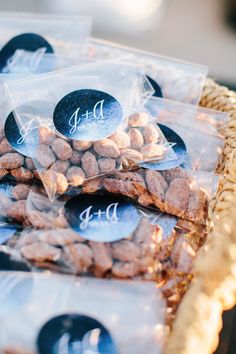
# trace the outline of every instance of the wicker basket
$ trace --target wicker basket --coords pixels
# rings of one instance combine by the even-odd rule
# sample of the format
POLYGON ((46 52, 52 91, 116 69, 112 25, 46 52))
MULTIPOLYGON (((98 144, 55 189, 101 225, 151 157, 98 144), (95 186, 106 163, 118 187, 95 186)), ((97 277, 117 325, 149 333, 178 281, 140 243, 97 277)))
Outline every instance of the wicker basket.
POLYGON ((165 354, 207 354, 211 353, 217 348, 219 333, 222 326, 222 311, 228 309, 235 305, 236 285, 236 228, 234 222, 236 225, 236 93, 230 91, 225 87, 219 86, 211 80, 207 80, 200 103, 202 107, 206 107, 229 113, 230 117, 230 121, 226 129, 224 154, 219 169, 223 176, 218 192, 209 209, 209 217, 210 223, 208 239, 205 245, 201 250, 194 264, 193 274, 194 278, 178 310, 168 342, 166 347, 165 354))

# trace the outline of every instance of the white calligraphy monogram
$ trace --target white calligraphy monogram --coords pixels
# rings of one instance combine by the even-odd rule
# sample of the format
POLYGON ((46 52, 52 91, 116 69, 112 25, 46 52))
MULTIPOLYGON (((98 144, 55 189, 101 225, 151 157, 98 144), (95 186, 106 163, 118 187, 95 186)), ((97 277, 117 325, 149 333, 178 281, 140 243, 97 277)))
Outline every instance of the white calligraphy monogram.
POLYGON ((108 223, 117 223, 119 220, 117 214, 117 208, 119 203, 112 203, 107 207, 105 211, 103 211, 100 209, 96 212, 91 213, 91 210, 93 206, 90 206, 87 208, 81 213, 80 212, 79 218, 81 221, 80 225, 80 229, 83 230, 87 229, 90 226, 97 226, 97 222, 93 222, 94 217, 97 216, 98 220, 102 220, 103 215, 105 215, 105 220, 102 222, 106 221, 108 223))
MULTIPOLYGON (((35 134, 31 134, 33 130, 38 128, 39 125, 40 127, 40 120, 39 123, 36 123, 34 118, 22 125, 19 131, 20 138, 17 140, 17 144, 20 145, 24 143, 24 142, 27 144, 35 144, 39 142, 39 138, 36 138, 37 135, 35 134)), ((45 119, 44 122, 44 126, 45 126, 52 130, 56 130, 50 127, 51 122, 49 119, 45 119)))
POLYGON ((5 67, 3 68, 2 72, 5 73, 18 73, 31 72, 35 70, 38 66, 41 60, 47 49, 47 48, 43 47, 33 52, 28 51, 19 49, 15 51, 15 53, 8 59, 5 67))
POLYGON ((71 127, 70 132, 70 134, 74 134, 77 130, 84 130, 88 128, 92 125, 96 125, 96 122, 100 124, 103 124, 105 121, 104 112, 103 110, 104 100, 99 100, 94 106, 92 111, 90 113, 87 109, 86 113, 79 115, 81 107, 78 107, 74 113, 72 115, 69 120, 69 126, 71 127), (82 117, 85 117, 86 123, 80 126, 80 124, 82 117), (95 121, 95 122, 91 123, 91 121, 95 121))

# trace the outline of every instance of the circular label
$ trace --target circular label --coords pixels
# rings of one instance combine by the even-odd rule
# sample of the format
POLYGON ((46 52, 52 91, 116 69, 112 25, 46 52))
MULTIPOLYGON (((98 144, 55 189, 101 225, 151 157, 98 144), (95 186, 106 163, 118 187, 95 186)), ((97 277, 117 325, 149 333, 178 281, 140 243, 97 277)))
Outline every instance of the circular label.
POLYGON ((54 53, 53 49, 49 42, 39 35, 34 33, 26 33, 15 36, 9 42, 7 42, 0 52, 0 73, 25 73, 32 72, 37 69, 39 63, 44 53, 54 53))
POLYGON ((8 116, 5 122, 4 130, 7 139, 10 145, 18 152, 26 156, 30 157, 34 156, 36 148, 38 147, 39 142, 38 129, 40 126, 40 121, 45 126, 51 127, 49 126, 52 125, 51 118, 51 114, 53 110, 52 104, 46 101, 32 101, 17 108, 15 113, 12 112, 8 116), (20 128, 18 126, 15 119, 15 114, 18 114, 20 123, 19 122, 20 128))
POLYGON ((179 166, 184 163, 187 157, 187 149, 185 144, 181 137, 173 130, 166 126, 162 124, 158 124, 159 127, 167 140, 170 144, 173 144, 172 149, 173 149, 175 154, 176 154, 176 158, 172 159, 168 159, 159 162, 149 163, 142 163, 138 165, 141 167, 146 168, 154 170, 166 170, 174 168, 179 166))
POLYGON ((58 132, 68 138, 76 140, 94 141, 103 139, 113 134, 117 129, 122 121, 123 115, 121 104, 112 96, 102 91, 87 89, 82 89, 70 93, 61 99, 54 110, 53 118, 54 124, 58 132))
POLYGON ((116 346, 108 330, 98 321, 88 316, 76 314, 64 314, 59 316, 58 316, 51 319, 43 326, 39 333, 37 340, 37 346, 40 354, 60 354, 64 353, 71 354, 118 354, 116 346))
POLYGON ((147 78, 151 84, 154 90, 155 90, 152 96, 154 97, 158 97, 162 98, 163 96, 161 88, 155 80, 153 79, 148 75, 146 75, 147 78))
POLYGON ((134 205, 123 198, 111 195, 79 195, 69 200, 65 205, 65 215, 69 225, 83 237, 86 239, 101 242, 113 242, 129 236, 137 228, 139 220, 139 214, 134 205))

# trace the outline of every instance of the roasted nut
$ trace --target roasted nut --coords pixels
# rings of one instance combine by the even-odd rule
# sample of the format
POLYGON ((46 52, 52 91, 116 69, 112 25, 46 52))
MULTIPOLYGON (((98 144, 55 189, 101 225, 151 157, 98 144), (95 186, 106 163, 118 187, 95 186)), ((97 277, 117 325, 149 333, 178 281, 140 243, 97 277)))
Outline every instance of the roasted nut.
POLYGON ((184 238, 180 236, 181 237, 177 238, 172 249, 171 256, 172 261, 177 271, 189 274, 191 270, 193 261, 196 255, 195 252, 191 246, 187 242, 184 238))
POLYGON ((94 150, 99 156, 111 158, 117 158, 120 156, 120 152, 117 146, 112 140, 108 139, 104 139, 102 140, 96 141, 93 146, 94 150))
POLYGON ((0 158, 0 164, 1 168, 6 169, 15 169, 23 165, 24 161, 24 157, 18 153, 8 153, 4 155, 0 158))
POLYGON ((120 194, 133 198, 138 195, 138 193, 135 187, 132 182, 128 181, 125 182, 123 181, 112 178, 104 178, 103 183, 104 188, 109 192, 111 193, 120 194))
POLYGON ((63 161, 68 160, 72 157, 72 149, 68 142, 60 138, 56 138, 52 143, 51 147, 54 152, 59 159, 63 161))
POLYGON ((35 166, 33 160, 31 158, 27 157, 25 159, 25 164, 26 168, 28 168, 30 170, 35 170, 35 166))
POLYGON ((42 181, 47 189, 52 193, 64 194, 68 188, 68 183, 67 179, 63 174, 53 171, 49 170, 45 170, 47 171, 42 172, 40 176, 42 181))
POLYGON ((13 169, 10 171, 11 175, 17 179, 19 181, 25 182, 29 181, 33 179, 34 175, 32 171, 23 167, 20 167, 16 169, 13 169))
POLYGON ((91 249, 86 245, 82 244, 71 244, 69 245, 64 247, 63 254, 63 259, 66 264, 71 267, 71 268, 74 272, 78 274, 81 273, 86 273, 89 269, 93 263, 93 253, 91 249))
POLYGON ((207 195, 205 191, 200 189, 199 190, 191 192, 189 200, 189 202, 187 210, 185 213, 184 217, 188 218, 188 219, 200 222, 204 221, 206 217, 207 209, 207 195))
POLYGON ((135 276, 137 271, 137 268, 135 262, 126 262, 128 263, 120 262, 115 262, 112 268, 112 275, 115 277, 123 279, 127 278, 131 278, 135 276))
POLYGON ((143 135, 145 143, 146 144, 150 144, 154 143, 155 145, 159 139, 159 133, 157 129, 154 125, 150 124, 147 124, 143 129, 143 135))
POLYGON ((108 158, 102 158, 98 160, 98 164, 100 172, 104 173, 109 172, 111 172, 115 170, 116 165, 116 161, 114 159, 108 158))
POLYGON ((151 170, 147 170, 146 173, 146 181, 148 189, 148 190, 152 195, 156 206, 162 210, 165 209, 164 202, 165 196, 166 190, 167 192, 168 185, 163 177, 160 172, 151 170))
POLYGON ((81 141, 73 140, 73 147, 74 149, 79 151, 83 151, 87 150, 91 148, 93 143, 89 141, 81 141))
POLYGON ((13 150, 12 146, 11 146, 6 138, 4 138, 0 143, 0 155, 3 155, 7 153, 13 152, 13 150))
POLYGON ((51 171, 54 171, 62 174, 65 175, 70 166, 70 165, 69 161, 66 161, 58 160, 52 164, 50 168, 51 171))
POLYGON ((44 242, 54 246, 64 246, 75 243, 80 243, 85 241, 85 240, 72 230, 68 228, 66 229, 57 229, 41 231, 38 236, 38 239, 42 242, 44 242))
POLYGON ((23 223, 27 217, 26 210, 26 200, 17 200, 17 201, 11 204, 7 210, 7 216, 12 219, 17 221, 18 222, 23 223))
POLYGON ((134 127, 141 127, 145 126, 148 122, 149 121, 149 117, 147 113, 146 112, 142 112, 140 113, 136 113, 130 116, 129 119, 129 126, 134 127))
POLYGON ((175 168, 163 171, 162 170, 162 174, 167 182, 170 184, 175 178, 186 178, 190 183, 192 179, 188 172, 184 169, 180 167, 177 167, 175 168))
POLYGON ((81 161, 82 167, 87 177, 92 177, 97 175, 99 171, 98 165, 97 161, 95 157, 91 152, 87 151, 88 152, 85 152, 81 159, 81 161))
POLYGON ((17 200, 26 199, 27 199, 28 196, 31 188, 31 186, 24 184, 17 184, 12 190, 12 197, 17 200))
POLYGON ((66 176, 69 184, 76 187, 77 186, 82 185, 83 181, 84 181, 85 175, 84 171, 79 167, 74 166, 70 168, 67 173, 66 176))
POLYGON ((133 261, 140 256, 140 251, 139 247, 132 242, 127 240, 123 240, 112 244, 112 248, 111 246, 112 252, 112 257, 117 260, 125 262, 128 262, 133 261))
POLYGON ((164 154, 164 149, 163 145, 153 144, 148 144, 150 145, 146 145, 141 148, 140 151, 143 156, 143 159, 151 159, 156 158, 154 159, 161 158, 164 154))
POLYGON ((71 158, 70 160, 73 165, 77 165, 79 164, 81 160, 81 156, 82 156, 80 152, 74 150, 73 149, 71 158))
POLYGON ((135 150, 141 150, 139 149, 143 146, 144 142, 143 136, 139 129, 135 128, 131 128, 129 131, 130 143, 131 148, 135 150))
POLYGON ((40 242, 35 242, 31 244, 29 244, 21 248, 21 255, 26 259, 30 261, 36 261, 40 262, 45 261, 58 261, 61 257, 62 251, 58 248, 52 246, 48 244, 40 242))
POLYGON ((110 251, 109 246, 103 243, 91 241, 89 243, 93 253, 94 265, 95 269, 94 270, 96 275, 99 276, 103 276, 106 272, 112 268, 113 263, 110 251))
POLYGON ((188 181, 184 178, 175 178, 171 183, 166 193, 165 198, 165 211, 168 213, 173 214, 180 217, 183 216, 189 204, 190 188, 188 181))
POLYGON ((83 186, 83 192, 86 193, 93 193, 101 189, 103 184, 103 177, 99 177, 89 180, 85 181, 85 182, 83 186))
POLYGON ((6 169, 0 168, 0 179, 4 178, 7 174, 8 176, 8 171, 6 169))
POLYGON ((119 148, 117 149, 121 149, 128 148, 130 145, 130 138, 128 134, 120 129, 118 129, 114 134, 109 137, 109 139, 113 141, 116 145, 119 148))
POLYGON ((45 168, 49 168, 56 160, 56 158, 53 152, 49 146, 41 144, 40 146, 39 144, 36 154, 37 159, 41 165, 45 168))
POLYGON ((54 140, 56 137, 55 133, 50 129, 46 127, 40 127, 38 130, 39 142, 40 144, 51 145, 54 140))
POLYGON ((135 150, 131 149, 123 149, 125 150, 121 150, 121 156, 122 160, 125 160, 133 162, 138 162, 143 160, 143 158, 142 154, 135 150))
POLYGON ((55 219, 55 216, 50 214, 45 213, 38 210, 27 210, 27 218, 31 225, 39 229, 50 229, 54 226, 53 223, 55 219))

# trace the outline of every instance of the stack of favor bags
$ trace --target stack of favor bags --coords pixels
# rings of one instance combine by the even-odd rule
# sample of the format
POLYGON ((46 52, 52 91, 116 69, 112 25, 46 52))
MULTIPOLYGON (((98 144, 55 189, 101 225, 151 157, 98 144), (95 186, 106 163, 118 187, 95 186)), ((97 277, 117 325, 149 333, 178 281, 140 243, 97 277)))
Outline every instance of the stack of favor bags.
POLYGON ((0 320, 2 324, 0 335, 0 352, 4 354, 158 354, 162 352, 177 309, 191 279, 192 264, 206 238, 207 207, 218 187, 219 178, 215 172, 221 158, 224 144, 223 132, 228 120, 227 114, 197 107, 208 68, 90 37, 91 19, 83 17, 59 17, 42 15, 1 13, 0 18, 0 125, 0 320))

